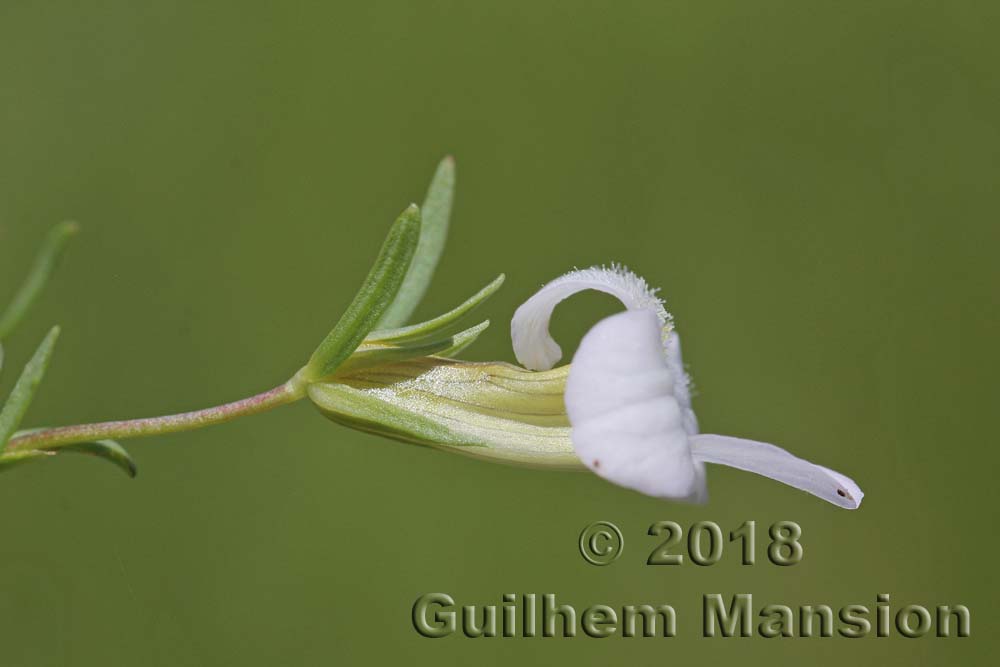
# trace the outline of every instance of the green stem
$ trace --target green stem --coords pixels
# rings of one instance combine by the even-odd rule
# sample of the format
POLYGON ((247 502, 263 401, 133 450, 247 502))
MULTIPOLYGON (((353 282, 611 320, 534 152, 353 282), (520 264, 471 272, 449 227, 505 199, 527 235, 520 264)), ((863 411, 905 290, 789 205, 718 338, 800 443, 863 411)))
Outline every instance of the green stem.
POLYGON ((297 374, 286 383, 265 392, 237 401, 196 411, 158 417, 75 425, 37 430, 12 439, 7 444, 6 451, 49 449, 59 446, 105 439, 119 439, 163 434, 196 429, 211 425, 224 423, 240 417, 257 414, 298 400, 305 396, 305 385, 297 374))

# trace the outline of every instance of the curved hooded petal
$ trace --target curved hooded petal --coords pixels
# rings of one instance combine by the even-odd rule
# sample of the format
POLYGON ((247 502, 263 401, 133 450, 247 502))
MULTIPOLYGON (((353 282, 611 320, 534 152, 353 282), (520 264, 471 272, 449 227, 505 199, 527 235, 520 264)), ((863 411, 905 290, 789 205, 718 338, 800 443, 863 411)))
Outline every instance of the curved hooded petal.
POLYGON ((696 461, 721 464, 762 475, 807 492, 836 505, 848 509, 858 509, 864 495, 859 486, 851 479, 837 472, 801 459, 774 445, 756 441, 720 435, 705 434, 693 436, 691 440, 692 453, 696 461))
POLYGON ((653 289, 649 288, 645 280, 622 267, 613 264, 611 268, 595 267, 570 272, 546 284, 516 310, 511 322, 512 344, 516 358, 523 366, 531 370, 548 370, 558 362, 562 355, 561 348, 549 334, 549 323, 553 310, 561 301, 578 292, 586 290, 595 290, 611 294, 620 300, 628 310, 647 309, 657 314, 665 338, 672 329, 672 319, 653 289))
POLYGON ((692 458, 685 412, 690 408, 681 405, 676 396, 677 385, 686 383, 671 368, 663 349, 661 320, 654 310, 640 309, 617 314, 602 320, 585 335, 574 357, 566 383, 565 404, 572 428, 571 439, 575 451, 585 465, 597 474, 612 482, 654 497, 703 501, 707 495, 703 466, 692 458))
POLYGON ((612 264, 610 268, 597 266, 581 270, 574 270, 547 283, 518 308, 511 321, 512 344, 516 358, 525 367, 532 370, 549 370, 561 359, 562 350, 549 333, 549 325, 553 311, 559 303, 575 293, 588 290, 602 291, 615 297, 629 310, 647 310, 655 313, 659 323, 661 339, 668 366, 675 378, 674 394, 683 412, 685 425, 689 433, 697 433, 697 421, 691 406, 689 380, 681 360, 680 341, 674 329, 672 316, 666 310, 655 289, 649 287, 646 281, 623 266, 612 264))

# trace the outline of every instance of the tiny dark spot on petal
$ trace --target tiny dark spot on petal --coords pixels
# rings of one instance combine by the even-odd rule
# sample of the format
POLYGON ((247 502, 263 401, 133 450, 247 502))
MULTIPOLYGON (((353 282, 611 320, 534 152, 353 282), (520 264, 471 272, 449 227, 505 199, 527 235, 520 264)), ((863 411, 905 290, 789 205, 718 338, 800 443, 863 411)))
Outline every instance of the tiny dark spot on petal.
POLYGON ((847 497, 847 495, 843 489, 837 489, 837 494, 842 497, 847 497))
POLYGON ((598 459, 594 459, 593 464, 593 465, 595 468, 599 468, 600 466, 600 462, 598 459))

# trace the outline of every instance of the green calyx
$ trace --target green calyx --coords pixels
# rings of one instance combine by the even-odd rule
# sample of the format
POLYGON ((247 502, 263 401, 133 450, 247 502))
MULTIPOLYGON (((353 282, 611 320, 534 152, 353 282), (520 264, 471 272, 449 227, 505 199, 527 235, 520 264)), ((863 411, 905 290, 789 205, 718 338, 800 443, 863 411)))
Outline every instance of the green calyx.
POLYGON ((338 377, 336 382, 321 382, 310 385, 307 395, 325 416, 338 423, 398 440, 442 448, 476 457, 529 466, 581 469, 569 437, 570 429, 563 402, 563 395, 568 366, 542 372, 531 372, 503 362, 476 363, 429 357, 366 369, 338 377))
POLYGON ((572 449, 563 398, 567 368, 537 373, 504 363, 472 363, 450 359, 471 344, 487 328, 489 321, 461 330, 461 323, 499 289, 505 279, 502 274, 452 310, 422 323, 405 325, 427 288, 444 244, 453 194, 454 163, 446 158, 436 172, 420 215, 419 240, 406 236, 404 248, 398 220, 354 303, 299 375, 308 396, 324 415, 340 424, 398 440, 452 450, 472 456, 525 465, 579 469, 580 464, 572 449))

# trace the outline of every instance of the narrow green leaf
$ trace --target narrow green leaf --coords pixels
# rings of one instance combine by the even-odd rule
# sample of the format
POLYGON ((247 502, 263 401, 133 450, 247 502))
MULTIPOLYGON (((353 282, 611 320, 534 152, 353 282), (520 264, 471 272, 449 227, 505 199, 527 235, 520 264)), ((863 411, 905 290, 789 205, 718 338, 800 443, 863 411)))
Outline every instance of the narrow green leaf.
POLYGON ((23 370, 0 414, 0 452, 4 449, 11 436, 18 428, 25 414, 46 371, 55 344, 60 332, 59 327, 53 327, 38 348, 23 370))
POLYGON ((137 466, 126 450, 114 440, 101 440, 92 442, 78 443, 63 446, 49 451, 61 452, 65 451, 93 455, 108 461, 119 467, 130 477, 134 478, 137 474, 137 466))
POLYGON ((25 281, 0 318, 0 340, 5 339, 23 319, 28 310, 40 295, 54 270, 63 249, 69 238, 77 233, 79 226, 74 222, 64 222, 54 227, 48 234, 25 281))
POLYGON ((346 359, 353 353, 378 322, 399 291, 419 241, 421 224, 421 213, 416 205, 411 205, 399 217, 390 229, 379 255, 360 289, 340 319, 324 340, 313 353, 305 369, 305 377, 309 380, 314 380, 331 374, 346 359))
MULTIPOLYGON (((39 458, 55 456, 60 453, 65 452, 93 455, 113 463, 131 477, 135 477, 137 473, 137 466, 123 447, 113 440, 103 440, 99 441, 63 445, 44 450, 33 449, 12 451, 0 454, 0 472, 15 465, 39 458)), ((30 434, 31 430, 19 432, 15 435, 30 434)))
POLYGON ((489 284, 464 302, 449 312, 427 321, 402 328, 373 331, 365 341, 385 341, 400 342, 421 339, 437 334, 455 324, 479 306, 495 293, 504 282, 505 276, 501 274, 489 284))
POLYGON ((454 357, 463 351, 476 341, 480 334, 489 327, 491 321, 487 320, 467 330, 457 334, 452 338, 453 342, 451 346, 437 353, 440 357, 454 357))
POLYGON ((453 355, 469 346, 489 324, 489 320, 471 328, 452 335, 425 341, 396 343, 395 341, 387 343, 365 341, 354 353, 337 368, 335 377, 353 373, 361 369, 397 363, 410 359, 435 355, 448 356, 453 355))
POLYGON ((455 166, 453 157, 449 156, 441 161, 430 184, 425 200, 421 209, 423 222, 418 247, 399 293, 381 318, 379 326, 385 328, 400 327, 407 322, 427 291, 445 246, 453 201, 455 182, 455 166))

